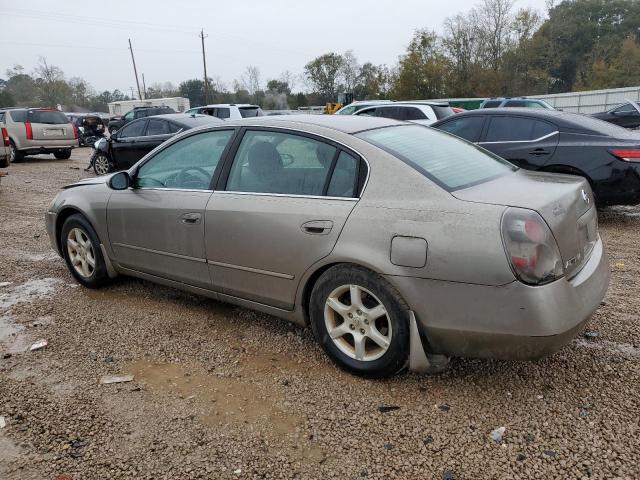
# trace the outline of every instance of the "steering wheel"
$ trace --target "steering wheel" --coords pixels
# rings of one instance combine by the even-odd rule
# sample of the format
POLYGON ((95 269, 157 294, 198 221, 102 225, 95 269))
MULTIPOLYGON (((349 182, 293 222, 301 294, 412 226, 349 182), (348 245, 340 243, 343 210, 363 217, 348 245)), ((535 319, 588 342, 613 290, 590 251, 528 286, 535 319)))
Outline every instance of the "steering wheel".
POLYGON ((195 184, 194 187, 197 188, 208 188, 211 179, 210 175, 207 171, 200 167, 193 166, 191 167, 187 167, 178 172, 175 178, 176 182, 181 186, 184 187, 189 184, 195 184), (196 172, 197 175, 189 173, 191 171, 196 172), (203 178, 198 178, 200 176, 203 178))

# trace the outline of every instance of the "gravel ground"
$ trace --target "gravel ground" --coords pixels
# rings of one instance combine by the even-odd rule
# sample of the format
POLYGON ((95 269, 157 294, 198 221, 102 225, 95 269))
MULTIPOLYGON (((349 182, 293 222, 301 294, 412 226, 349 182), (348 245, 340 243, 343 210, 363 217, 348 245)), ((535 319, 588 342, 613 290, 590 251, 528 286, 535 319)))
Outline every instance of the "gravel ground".
POLYGON ((274 318, 133 279, 122 278, 106 289, 91 291, 78 287, 49 245, 42 218, 47 205, 61 186, 83 177, 89 149, 77 149, 70 161, 33 157, 11 166, 0 191, 0 418, 0 479, 60 479, 330 478, 353 479, 378 478, 510 479, 539 478, 640 478, 640 347, 639 332, 640 208, 609 209, 600 213, 600 227, 611 258, 612 282, 606 299, 583 334, 556 355, 538 362, 506 362, 453 359, 449 371, 437 376, 401 375, 386 381, 365 381, 336 370, 313 341, 310 332, 274 318), (130 383, 100 385, 102 375, 134 374, 130 383), (47 338, 48 348, 27 353, 29 344, 47 338), (490 433, 498 427, 506 427, 501 443, 493 440, 490 433))

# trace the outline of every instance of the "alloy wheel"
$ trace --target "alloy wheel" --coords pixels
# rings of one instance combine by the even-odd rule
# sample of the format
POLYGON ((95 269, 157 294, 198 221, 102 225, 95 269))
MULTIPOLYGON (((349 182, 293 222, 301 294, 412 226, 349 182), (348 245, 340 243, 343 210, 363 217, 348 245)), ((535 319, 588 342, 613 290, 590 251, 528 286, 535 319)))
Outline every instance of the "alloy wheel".
POLYGON ((108 173, 110 169, 109 164, 108 158, 104 155, 98 155, 94 160, 94 170, 97 175, 104 175, 108 173))
POLYGON ((335 344, 345 355, 360 361, 373 361, 383 356, 387 351, 391 343, 392 333, 392 327, 387 310, 381 301, 370 291, 358 285, 343 285, 333 290, 328 297, 325 304, 324 315, 325 324, 328 334, 335 344))
POLYGON ((85 231, 78 227, 74 227, 69 232, 67 236, 67 252, 71 263, 78 274, 85 278, 89 278, 95 270, 96 264, 96 259, 94 249, 90 239, 85 231))

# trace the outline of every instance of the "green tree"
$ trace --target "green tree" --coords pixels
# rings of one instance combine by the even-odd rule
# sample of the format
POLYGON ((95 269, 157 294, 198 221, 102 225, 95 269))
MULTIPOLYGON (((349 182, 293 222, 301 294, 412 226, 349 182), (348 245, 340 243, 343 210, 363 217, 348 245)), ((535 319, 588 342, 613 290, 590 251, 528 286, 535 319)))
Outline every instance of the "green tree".
POLYGON ((417 30, 408 46, 407 53, 400 59, 397 76, 392 89, 392 96, 398 100, 415 99, 431 99, 446 96, 446 88, 451 66, 449 60, 445 57, 439 44, 437 34, 426 30, 417 30))
POLYGON ((192 107, 205 105, 204 90, 204 84, 203 80, 197 79, 191 79, 181 82, 179 86, 179 92, 181 96, 188 98, 192 107))
POLYGON ((340 76, 344 61, 343 57, 336 53, 331 52, 320 56, 308 63, 305 67, 305 76, 316 93, 318 93, 324 102, 335 101, 340 88, 340 76))

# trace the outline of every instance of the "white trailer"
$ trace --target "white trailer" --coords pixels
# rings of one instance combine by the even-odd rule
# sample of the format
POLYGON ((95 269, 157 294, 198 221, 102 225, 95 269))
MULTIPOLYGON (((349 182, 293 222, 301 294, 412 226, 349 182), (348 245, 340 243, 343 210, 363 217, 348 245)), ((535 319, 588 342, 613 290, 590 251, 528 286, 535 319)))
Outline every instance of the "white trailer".
POLYGON ((158 106, 167 106, 178 112, 184 112, 190 108, 190 102, 188 98, 182 97, 170 97, 166 98, 159 98, 140 100, 133 100, 112 102, 108 104, 110 116, 119 116, 123 115, 137 107, 158 106))
POLYGON ((532 96, 529 98, 538 98, 544 100, 555 108, 568 112, 588 114, 606 111, 615 106, 628 101, 640 101, 640 87, 628 87, 623 88, 575 92, 547 95, 532 96))

